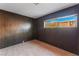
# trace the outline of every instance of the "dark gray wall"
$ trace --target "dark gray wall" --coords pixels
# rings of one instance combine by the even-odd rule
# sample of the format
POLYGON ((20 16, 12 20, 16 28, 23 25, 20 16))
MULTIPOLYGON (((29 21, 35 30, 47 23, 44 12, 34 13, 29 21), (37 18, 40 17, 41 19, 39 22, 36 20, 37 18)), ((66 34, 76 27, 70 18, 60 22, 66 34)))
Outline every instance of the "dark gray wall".
MULTIPOLYGON (((70 15, 74 14, 78 14, 79 15, 78 12, 79 14, 79 9, 78 11, 79 5, 77 5, 75 6, 61 10, 51 14, 49 14, 40 18, 39 17, 37 21, 37 25, 36 28, 37 26, 37 31, 36 35, 39 35, 36 37, 40 40, 48 43, 54 45, 58 47, 66 50, 74 53, 78 54, 79 50, 78 52, 79 48, 76 48, 79 46, 78 41, 79 40, 78 37, 79 28, 78 30, 79 25, 77 28, 50 28, 52 29, 48 28, 49 29, 46 28, 45 30, 44 25, 44 21, 48 19, 59 17, 70 15)), ((79 18, 79 16, 77 17, 79 18)))
POLYGON ((2 48, 16 44, 21 42, 31 40, 33 37, 33 19, 31 18, 20 15, 13 13, 1 10, 0 11, 0 48, 2 48))

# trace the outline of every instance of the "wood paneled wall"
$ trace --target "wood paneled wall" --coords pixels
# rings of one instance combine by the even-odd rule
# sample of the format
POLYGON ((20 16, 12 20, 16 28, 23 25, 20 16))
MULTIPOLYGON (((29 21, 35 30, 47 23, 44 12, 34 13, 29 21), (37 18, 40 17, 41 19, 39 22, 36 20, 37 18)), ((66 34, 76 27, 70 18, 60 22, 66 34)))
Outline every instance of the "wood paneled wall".
MULTIPOLYGON (((79 4, 77 5, 76 5, 72 7, 61 10, 54 13, 49 14, 37 19, 36 22, 37 20, 37 34, 35 35, 39 35, 36 37, 40 40, 48 43, 54 45, 58 47, 66 50, 74 53, 79 54, 79 50, 78 45, 79 47, 78 42, 79 44, 78 40, 79 41, 78 37, 79 37, 78 35, 79 31, 79 26, 78 26, 74 28, 44 28, 44 21, 48 19, 59 17, 66 16, 74 14, 78 14, 79 15, 79 4)), ((79 16, 76 17, 78 17, 79 19, 79 16)), ((79 25, 79 22, 78 23, 79 25)))
POLYGON ((32 32, 33 29, 32 22, 33 19, 28 17, 27 17, 16 14, 12 13, 6 11, 0 10, 0 48, 2 48, 13 45, 18 43, 32 39, 33 30, 32 32))

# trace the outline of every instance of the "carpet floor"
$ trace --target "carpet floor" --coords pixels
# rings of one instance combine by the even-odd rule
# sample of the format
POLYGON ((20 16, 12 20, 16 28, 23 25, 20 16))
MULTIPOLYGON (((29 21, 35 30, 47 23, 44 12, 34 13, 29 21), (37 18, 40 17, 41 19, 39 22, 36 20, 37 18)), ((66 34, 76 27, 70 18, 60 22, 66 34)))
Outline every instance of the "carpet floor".
POLYGON ((1 49, 0 50, 0 56, 75 56, 75 54, 69 52, 56 47, 43 42, 37 40, 33 40, 31 41, 30 41, 22 43, 8 47, 1 49))

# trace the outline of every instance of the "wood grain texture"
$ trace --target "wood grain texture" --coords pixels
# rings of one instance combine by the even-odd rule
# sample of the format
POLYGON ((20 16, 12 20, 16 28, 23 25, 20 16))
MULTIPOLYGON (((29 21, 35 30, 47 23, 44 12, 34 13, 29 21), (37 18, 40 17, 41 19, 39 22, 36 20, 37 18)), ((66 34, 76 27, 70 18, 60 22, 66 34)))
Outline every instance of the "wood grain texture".
POLYGON ((33 29, 32 24, 32 19, 24 16, 13 13, 2 10, 0 10, 0 48, 2 48, 13 45, 19 43, 23 42, 21 41, 26 41, 31 39, 32 37, 32 32, 33 34, 32 29, 33 29), (29 25, 29 29, 28 27, 29 25), (25 37, 25 35, 26 35, 26 36, 25 37))

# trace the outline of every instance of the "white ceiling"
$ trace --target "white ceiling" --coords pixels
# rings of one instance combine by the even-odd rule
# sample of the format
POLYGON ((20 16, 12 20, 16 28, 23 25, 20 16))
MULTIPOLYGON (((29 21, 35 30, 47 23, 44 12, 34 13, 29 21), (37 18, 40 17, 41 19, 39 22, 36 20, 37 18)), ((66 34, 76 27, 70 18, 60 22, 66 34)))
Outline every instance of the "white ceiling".
POLYGON ((26 16, 34 18, 37 18, 45 15, 48 14, 52 13, 57 11, 71 6, 76 5, 75 3, 40 3, 37 5, 36 5, 32 3, 0 3, 0 9, 1 9, 12 12, 26 16))

